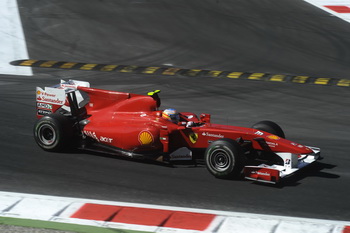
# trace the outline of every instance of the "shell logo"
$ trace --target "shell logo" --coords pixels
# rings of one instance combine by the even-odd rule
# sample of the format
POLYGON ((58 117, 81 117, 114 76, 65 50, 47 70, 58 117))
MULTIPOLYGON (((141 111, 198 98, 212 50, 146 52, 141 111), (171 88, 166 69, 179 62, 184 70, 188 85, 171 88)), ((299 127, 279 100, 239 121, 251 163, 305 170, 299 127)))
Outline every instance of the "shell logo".
POLYGON ((37 95, 40 95, 42 93, 39 91, 37 91, 37 95))
POLYGON ((281 138, 275 135, 270 135, 266 137, 270 138, 268 139, 278 140, 281 138))
POLYGON ((139 138, 139 142, 143 145, 148 145, 152 143, 153 143, 153 138, 152 134, 148 131, 142 131, 141 133, 140 131, 139 138))

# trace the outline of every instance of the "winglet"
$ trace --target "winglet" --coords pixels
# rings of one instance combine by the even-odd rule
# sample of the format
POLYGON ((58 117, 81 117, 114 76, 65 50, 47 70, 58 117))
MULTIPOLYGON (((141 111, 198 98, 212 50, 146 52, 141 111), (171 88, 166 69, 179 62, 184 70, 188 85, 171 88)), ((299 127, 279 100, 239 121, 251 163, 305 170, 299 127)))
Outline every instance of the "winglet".
POLYGON ((148 92, 148 96, 152 96, 161 92, 160 90, 156 90, 152 92, 148 92))
POLYGON ((156 90, 152 92, 148 92, 148 96, 150 96, 156 101, 157 107, 158 108, 160 107, 161 103, 161 101, 158 95, 158 93, 162 92, 160 90, 156 90))

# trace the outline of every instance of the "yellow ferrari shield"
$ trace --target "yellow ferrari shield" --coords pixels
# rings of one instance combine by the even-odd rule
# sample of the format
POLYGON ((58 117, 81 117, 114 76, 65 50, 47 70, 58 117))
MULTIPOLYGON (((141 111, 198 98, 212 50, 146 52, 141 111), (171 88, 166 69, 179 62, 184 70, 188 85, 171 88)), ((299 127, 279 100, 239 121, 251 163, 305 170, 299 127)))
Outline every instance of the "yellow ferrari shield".
POLYGON ((198 134, 196 133, 191 133, 189 136, 190 141, 194 144, 197 142, 198 138, 198 134))

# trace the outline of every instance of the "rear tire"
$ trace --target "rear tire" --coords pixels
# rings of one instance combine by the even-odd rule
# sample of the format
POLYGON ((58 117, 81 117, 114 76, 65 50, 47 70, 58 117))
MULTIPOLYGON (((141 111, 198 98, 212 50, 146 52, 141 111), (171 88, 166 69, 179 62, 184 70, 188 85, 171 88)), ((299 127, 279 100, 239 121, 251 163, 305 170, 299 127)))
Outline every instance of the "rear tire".
POLYGON ((43 149, 49 151, 62 151, 68 148, 72 145, 73 133, 73 126, 68 118, 60 114, 58 113, 45 116, 38 120, 34 126, 34 137, 37 144, 43 149))
POLYGON ((267 121, 261 121, 253 125, 252 128, 255 129, 261 130, 278 136, 282 138, 285 138, 285 135, 281 127, 277 124, 275 122, 269 121, 265 120, 267 121))
POLYGON ((206 150, 204 158, 205 158, 206 166, 210 173, 217 178, 224 179, 230 179, 239 177, 243 167, 243 163, 242 152, 240 145, 235 141, 231 139, 227 139, 225 138, 212 142, 206 150))

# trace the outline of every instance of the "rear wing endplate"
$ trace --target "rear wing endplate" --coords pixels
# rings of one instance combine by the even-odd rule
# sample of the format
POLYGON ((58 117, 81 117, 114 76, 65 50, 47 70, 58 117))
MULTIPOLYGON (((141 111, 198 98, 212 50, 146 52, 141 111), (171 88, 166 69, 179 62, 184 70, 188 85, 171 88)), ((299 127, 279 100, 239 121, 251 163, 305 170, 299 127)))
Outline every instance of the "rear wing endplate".
POLYGON ((70 93, 75 92, 79 86, 84 87, 90 87, 89 82, 73 80, 66 81, 62 80, 61 79, 60 83, 52 87, 47 87, 43 88, 39 87, 36 87, 36 101, 37 117, 40 118, 43 116, 51 114, 55 112, 60 108, 65 105, 66 107, 70 105, 66 95, 70 93))

